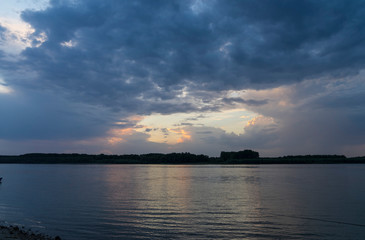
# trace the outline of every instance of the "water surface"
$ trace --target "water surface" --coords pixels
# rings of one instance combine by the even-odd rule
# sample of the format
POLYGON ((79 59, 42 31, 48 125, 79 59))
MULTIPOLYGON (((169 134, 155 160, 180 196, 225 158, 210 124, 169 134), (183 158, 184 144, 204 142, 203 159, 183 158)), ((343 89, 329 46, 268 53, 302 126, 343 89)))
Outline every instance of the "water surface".
POLYGON ((59 235, 65 240, 103 239, 245 239, 365 239, 365 165, 261 165, 257 166, 243 165, 49 165, 2 164, 0 168, 0 176, 5 177, 0 187, 0 223, 24 225, 48 234, 59 235))

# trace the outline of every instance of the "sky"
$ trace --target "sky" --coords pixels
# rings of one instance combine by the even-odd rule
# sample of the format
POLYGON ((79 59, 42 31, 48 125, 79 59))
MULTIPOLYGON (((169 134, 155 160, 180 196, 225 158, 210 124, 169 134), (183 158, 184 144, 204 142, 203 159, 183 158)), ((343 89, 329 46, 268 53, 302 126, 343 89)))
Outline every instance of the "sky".
POLYGON ((346 1, 308 0, 299 1, 283 0, 153 0, 136 0, 132 1, 110 0, 0 0, 0 154, 49 153, 128 154, 187 152, 217 156, 223 151, 256 150, 263 156, 274 156, 312 154, 343 154, 347 156, 365 156, 365 3, 361 0, 346 1))

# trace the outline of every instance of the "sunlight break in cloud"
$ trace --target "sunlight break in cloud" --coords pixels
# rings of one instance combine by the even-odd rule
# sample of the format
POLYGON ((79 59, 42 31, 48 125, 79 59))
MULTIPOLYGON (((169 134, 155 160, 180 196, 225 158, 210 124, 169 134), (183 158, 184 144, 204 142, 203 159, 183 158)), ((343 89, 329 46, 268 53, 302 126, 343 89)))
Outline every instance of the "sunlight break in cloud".
POLYGON ((8 86, 7 86, 6 82, 2 79, 0 77, 0 94, 9 94, 13 92, 13 89, 8 86))
POLYGON ((228 133, 241 134, 245 133, 245 127, 250 120, 254 119, 258 115, 244 109, 230 109, 219 112, 193 113, 180 113, 165 115, 155 114, 141 118, 141 120, 138 124, 136 131, 145 133, 149 135, 148 141, 154 142, 172 144, 176 144, 191 140, 191 133, 185 128, 190 126, 201 127, 212 127, 220 129, 228 133))
POLYGON ((249 127, 261 125, 263 126, 268 125, 274 124, 275 123, 273 118, 269 117, 266 117, 261 115, 259 116, 258 116, 247 122, 246 126, 244 127, 249 127))
POLYGON ((13 55, 19 54, 23 50, 27 47, 29 47, 32 45, 32 41, 30 38, 31 34, 35 32, 31 25, 24 22, 12 19, 0 18, 0 25, 7 30, 2 34, 4 39, 0 39, 0 50, 13 55))
POLYGON ((179 128, 174 128, 176 129, 168 129, 168 131, 176 134, 179 136, 180 136, 176 141, 176 143, 182 143, 191 139, 191 137, 190 133, 183 129, 179 128))
POLYGON ((25 22, 21 19, 20 15, 23 11, 27 9, 40 10, 44 9, 48 6, 49 0, 1 0, 0 15, 0 26, 4 27, 6 30, 3 34, 3 39, 0 38, 0 49, 6 53, 12 55, 17 55, 21 53, 25 48, 30 47, 39 47, 42 43, 46 41, 47 37, 44 31, 36 36, 31 35, 36 31, 30 24, 25 22), (35 42, 35 45, 31 44, 35 42))
POLYGON ((125 136, 129 136, 133 134, 133 130, 132 128, 128 128, 126 129, 112 129, 109 131, 111 136, 107 138, 107 140, 110 144, 114 144, 119 143, 123 141, 125 141, 123 137, 125 136))

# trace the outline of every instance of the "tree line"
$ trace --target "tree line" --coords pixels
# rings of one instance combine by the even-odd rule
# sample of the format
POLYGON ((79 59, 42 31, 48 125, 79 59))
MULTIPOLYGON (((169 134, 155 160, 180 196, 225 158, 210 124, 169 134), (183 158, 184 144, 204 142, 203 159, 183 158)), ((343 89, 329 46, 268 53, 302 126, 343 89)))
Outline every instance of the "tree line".
POLYGON ((365 157, 347 158, 343 155, 305 155, 287 156, 272 158, 261 158, 258 152, 251 150, 242 150, 244 151, 230 152, 221 152, 220 157, 211 157, 201 154, 194 154, 187 152, 162 154, 164 153, 134 154, 114 155, 96 154, 98 155, 71 153, 73 154, 35 153, 14 156, 0 156, 0 163, 27 163, 50 164, 295 164, 318 163, 365 163, 365 157))

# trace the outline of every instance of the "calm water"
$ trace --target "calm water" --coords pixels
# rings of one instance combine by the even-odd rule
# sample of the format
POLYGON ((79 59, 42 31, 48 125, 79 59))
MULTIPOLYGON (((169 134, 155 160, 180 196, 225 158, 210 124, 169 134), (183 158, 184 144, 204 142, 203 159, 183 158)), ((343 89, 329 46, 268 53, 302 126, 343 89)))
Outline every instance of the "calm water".
POLYGON ((259 239, 365 239, 365 165, 316 165, 216 166, 133 165, 20 165, 0 165, 0 176, 5 177, 0 187, 0 223, 24 225, 38 231, 54 235, 58 235, 67 240, 98 239, 259 239))

